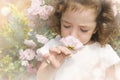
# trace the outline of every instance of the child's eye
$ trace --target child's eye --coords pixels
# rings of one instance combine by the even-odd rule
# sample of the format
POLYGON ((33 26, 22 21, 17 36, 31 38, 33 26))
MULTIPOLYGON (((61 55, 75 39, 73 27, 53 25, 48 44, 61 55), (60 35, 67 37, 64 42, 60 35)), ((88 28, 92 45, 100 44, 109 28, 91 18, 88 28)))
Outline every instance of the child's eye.
POLYGON ((64 25, 65 28, 70 28, 70 26, 66 26, 64 25))
POLYGON ((80 29, 82 32, 88 32, 88 30, 80 29))

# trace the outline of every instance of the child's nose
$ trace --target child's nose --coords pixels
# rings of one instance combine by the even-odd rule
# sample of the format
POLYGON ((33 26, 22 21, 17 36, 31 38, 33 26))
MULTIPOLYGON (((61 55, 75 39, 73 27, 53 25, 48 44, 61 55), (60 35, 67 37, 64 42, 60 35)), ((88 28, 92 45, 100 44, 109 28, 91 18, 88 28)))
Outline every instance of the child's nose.
POLYGON ((77 30, 72 29, 71 33, 69 34, 72 36, 76 38, 78 38, 78 34, 77 30))

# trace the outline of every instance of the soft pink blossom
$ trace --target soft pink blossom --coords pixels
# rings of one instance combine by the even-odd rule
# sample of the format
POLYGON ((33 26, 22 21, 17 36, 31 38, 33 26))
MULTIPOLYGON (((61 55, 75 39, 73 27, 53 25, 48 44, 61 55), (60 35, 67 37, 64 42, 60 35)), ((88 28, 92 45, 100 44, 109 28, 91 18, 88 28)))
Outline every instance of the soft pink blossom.
POLYGON ((29 40, 25 39, 24 42, 24 44, 33 49, 36 47, 36 43, 32 40, 29 40))
POLYGON ((45 4, 45 1, 43 0, 32 0, 31 6, 28 10, 28 13, 32 15, 35 15, 39 14, 39 10, 41 9, 40 5, 41 6, 45 4))
POLYGON ((27 71, 33 74, 34 74, 38 71, 37 70, 33 65, 34 64, 29 64, 27 67, 27 71))
POLYGON ((83 47, 83 45, 79 40, 72 36, 69 36, 65 37, 60 40, 63 44, 64 46, 72 48, 72 49, 77 50, 83 47))
POLYGON ((22 51, 24 50, 20 50, 19 55, 20 53, 20 59, 25 60, 30 60, 34 59, 35 55, 35 52, 31 49, 25 49, 27 50, 22 51))
POLYGON ((45 4, 44 0, 34 0, 36 1, 33 0, 31 6, 28 10, 28 13, 31 15, 35 15, 39 14, 41 19, 47 20, 53 10, 53 7, 48 5, 45 5, 45 4))
POLYGON ((46 37, 42 35, 36 34, 37 41, 40 43, 44 44, 48 42, 48 38, 46 38, 46 37))
POLYGON ((52 6, 44 5, 39 12, 40 18, 44 20, 47 20, 51 13, 52 13, 53 9, 53 7, 52 6))
POLYGON ((28 10, 28 13, 32 15, 36 15, 40 13, 39 12, 40 8, 35 6, 34 7, 30 7, 28 10))
POLYGON ((25 59, 25 55, 23 49, 20 49, 19 51, 20 59, 23 60, 25 59))

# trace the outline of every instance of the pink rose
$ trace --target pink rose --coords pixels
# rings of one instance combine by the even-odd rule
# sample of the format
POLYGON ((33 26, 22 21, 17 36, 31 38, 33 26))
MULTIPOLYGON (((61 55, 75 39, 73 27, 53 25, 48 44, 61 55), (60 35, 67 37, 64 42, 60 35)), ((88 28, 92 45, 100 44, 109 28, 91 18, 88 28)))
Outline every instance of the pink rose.
POLYGON ((83 47, 83 45, 79 40, 72 36, 68 36, 64 38, 63 38, 60 40, 64 46, 68 47, 68 48, 73 50, 77 50, 83 47))

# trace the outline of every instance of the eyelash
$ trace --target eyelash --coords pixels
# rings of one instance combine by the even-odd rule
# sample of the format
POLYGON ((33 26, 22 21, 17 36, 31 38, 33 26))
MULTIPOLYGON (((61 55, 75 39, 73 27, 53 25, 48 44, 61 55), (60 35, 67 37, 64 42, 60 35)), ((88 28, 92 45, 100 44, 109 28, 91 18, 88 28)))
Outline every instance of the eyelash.
POLYGON ((65 26, 64 24, 64 28, 70 28, 70 26, 65 26))
POLYGON ((87 32, 88 30, 79 29, 83 32, 87 32))
MULTIPOLYGON (((83 32, 87 32, 88 30, 79 29, 83 32)), ((72 26, 65 26, 64 24, 64 28, 70 28, 72 26)))

